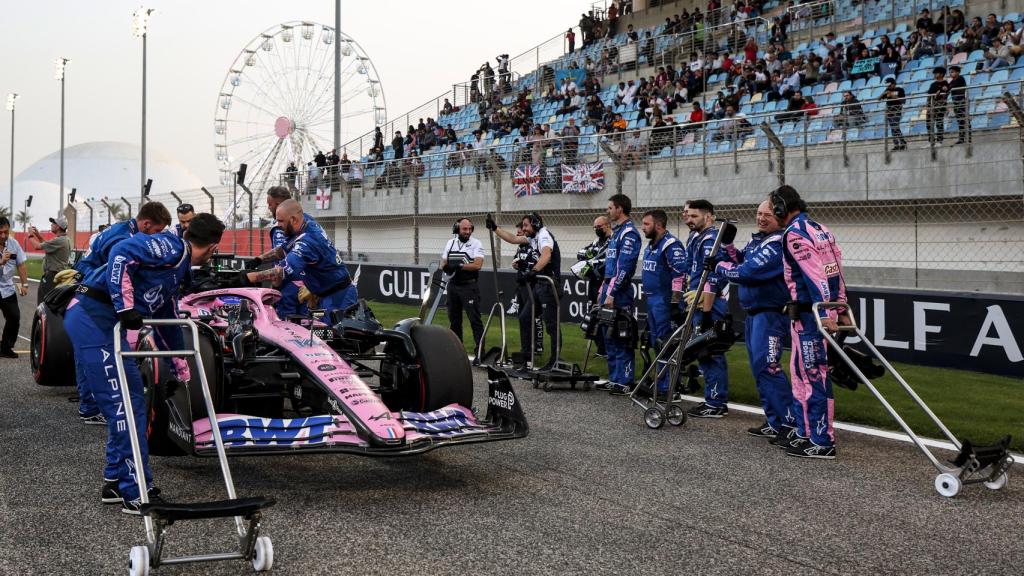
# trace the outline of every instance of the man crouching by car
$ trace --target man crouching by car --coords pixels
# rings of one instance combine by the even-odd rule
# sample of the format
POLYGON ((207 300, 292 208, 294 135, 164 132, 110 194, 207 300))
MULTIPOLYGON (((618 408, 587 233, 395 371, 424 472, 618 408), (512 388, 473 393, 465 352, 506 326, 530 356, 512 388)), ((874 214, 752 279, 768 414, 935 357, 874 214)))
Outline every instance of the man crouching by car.
MULTIPOLYGON (((114 246, 105 265, 95 269, 84 279, 67 309, 64 324, 73 344, 76 359, 80 359, 88 387, 92 392, 108 424, 107 460, 104 468, 101 501, 106 504, 122 503, 122 512, 139 515, 141 500, 129 434, 123 408, 124 394, 128 395, 132 405, 145 475, 151 501, 160 492, 151 483, 152 475, 148 465, 147 418, 142 380, 136 362, 124 361, 126 382, 119 381, 115 360, 113 327, 121 321, 121 349, 129 349, 125 331, 142 329, 144 318, 176 318, 176 300, 191 283, 191 267, 205 264, 216 251, 224 229, 223 223, 211 214, 197 214, 181 239, 169 231, 153 235, 136 234, 114 246)), ((155 332, 156 345, 162 350, 183 349, 183 340, 180 326, 158 326, 155 332)), ((191 380, 188 365, 184 358, 174 358, 172 362, 176 378, 182 381, 191 380)))

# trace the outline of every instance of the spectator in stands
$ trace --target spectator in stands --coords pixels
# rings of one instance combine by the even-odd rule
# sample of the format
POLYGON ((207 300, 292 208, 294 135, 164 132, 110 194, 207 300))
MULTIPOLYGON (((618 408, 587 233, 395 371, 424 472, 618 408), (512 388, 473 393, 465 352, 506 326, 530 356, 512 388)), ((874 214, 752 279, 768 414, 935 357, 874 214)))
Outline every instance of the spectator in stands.
POLYGON ((967 28, 960 37, 954 42, 954 50, 958 53, 964 52, 969 53, 982 48, 980 37, 976 29, 972 28, 967 28))
POLYGON ((315 154, 314 159, 315 164, 322 170, 327 164, 326 157, 323 152, 318 150, 315 154))
MULTIPOLYGON (((288 184, 289 188, 294 190, 296 186, 298 169, 297 168, 294 161, 290 161, 285 171, 286 173, 286 180, 288 184)), ((89 243, 91 246, 91 239, 89 243)))
POLYGON ((959 136, 955 144, 964 144, 970 140, 969 127, 966 98, 967 85, 959 66, 950 66, 949 71, 950 79, 948 83, 949 94, 952 101, 953 110, 957 123, 959 136))
POLYGON ((1002 23, 1002 27, 1000 35, 1000 39, 1003 45, 1007 47, 1010 52, 1011 56, 1016 57, 1022 52, 1021 42, 1024 31, 1024 27, 1019 31, 1014 31, 1014 22, 1007 20, 1002 23))
POLYGON ((574 118, 569 118, 566 125, 563 128, 560 134, 562 138, 561 143, 562 149, 563 163, 568 164, 577 164, 578 143, 578 139, 580 135, 580 129, 576 127, 574 118))
POLYGON ((779 90, 779 95, 784 98, 789 98, 800 91, 801 85, 801 77, 798 70, 788 61, 784 66, 782 83, 779 90))
POLYGON ((612 124, 613 130, 617 132, 623 132, 627 130, 628 126, 628 122, 624 118, 621 113, 615 113, 615 119, 612 124))
POLYGON ((895 78, 890 76, 886 80, 886 89, 881 98, 886 104, 886 123, 893 138, 894 145, 892 151, 906 150, 906 141, 900 128, 903 108, 906 97, 904 89, 896 84, 895 78))
POLYGON ((639 35, 634 29, 633 25, 629 24, 627 27, 626 36, 628 43, 639 43, 639 35))
POLYGON ((581 108, 582 100, 578 93, 574 90, 570 90, 563 100, 562 103, 562 107, 558 109, 557 114, 573 114, 581 108))
POLYGON ((994 45, 994 41, 999 35, 1001 28, 995 14, 991 13, 987 15, 985 23, 981 30, 981 37, 982 45, 986 47, 990 47, 994 45))
POLYGON ((526 143, 530 146, 531 154, 531 163, 539 166, 542 162, 544 151, 544 133, 541 126, 537 125, 531 133, 526 138, 526 143))
POLYGON ((918 18, 915 23, 915 28, 918 30, 924 29, 931 30, 933 26, 933 21, 930 12, 927 8, 921 10, 918 18))
POLYGON ((991 71, 1001 68, 1008 67, 1013 64, 1014 60, 1009 47, 1005 45, 1000 37, 996 36, 992 41, 992 47, 985 52, 986 62, 983 71, 991 71))
POLYGON ((400 131, 396 131, 393 139, 391 144, 393 149, 393 158, 396 160, 402 159, 404 151, 404 140, 400 131))
POLYGON ((568 48, 567 52, 571 54, 575 49, 575 33, 571 27, 570 27, 565 35, 565 39, 567 43, 568 48))
POLYGON ((821 62, 816 55, 812 54, 806 58, 803 67, 802 86, 811 86, 818 83, 820 79, 820 74, 821 62))
POLYGON ((307 165, 307 194, 314 194, 319 187, 321 172, 320 168, 311 160, 307 165))
POLYGON ((504 84, 510 82, 510 75, 509 58, 508 54, 501 54, 496 57, 496 59, 498 70, 499 81, 504 84))
POLYGON ((454 108, 448 98, 444 98, 444 103, 442 109, 442 113, 445 115, 450 115, 454 112, 454 108))
POLYGON ((910 47, 908 49, 911 59, 918 59, 926 56, 930 56, 937 53, 937 46, 935 34, 929 29, 922 29, 916 32, 917 37, 916 41, 912 40, 910 47))
POLYGON ((928 89, 927 125, 930 145, 942 144, 944 137, 944 127, 949 90, 948 84, 944 79, 946 71, 944 67, 936 67, 933 71, 933 80, 928 89))
POLYGON ((789 100, 788 105, 785 111, 777 115, 777 120, 780 124, 787 122, 798 122, 804 117, 804 106, 806 102, 801 92, 796 91, 789 100))
POLYGON ((380 126, 376 126, 374 134, 374 142, 373 147, 383 149, 383 137, 380 126))
POLYGON ((604 115, 605 111, 605 107, 597 96, 596 95, 589 97, 586 107, 586 116, 585 123, 586 125, 599 126, 604 115))
POLYGON ((446 169, 458 169, 463 167, 464 163, 463 151, 464 149, 464 144, 459 141, 456 145, 455 150, 449 153, 446 162, 446 169))
POLYGON ((843 96, 843 99, 839 114, 835 122, 836 129, 846 129, 859 127, 865 124, 867 120, 863 108, 861 104, 852 91, 846 91, 843 96))
POLYGON ((907 58, 907 47, 902 37, 898 35, 892 44, 900 56, 901 59, 906 60, 907 58))
POLYGON ((946 27, 947 39, 953 34, 964 31, 965 29, 965 14, 959 9, 952 10, 952 16, 946 19, 946 27))
POLYGON ((890 65, 889 72, 891 74, 897 74, 902 68, 902 60, 895 46, 891 44, 886 47, 884 52, 881 57, 881 63, 884 64, 890 65))
POLYGON ((351 171, 351 167, 352 163, 347 155, 347 151, 343 151, 342 157, 339 159, 339 163, 340 171, 343 176, 347 178, 351 171))

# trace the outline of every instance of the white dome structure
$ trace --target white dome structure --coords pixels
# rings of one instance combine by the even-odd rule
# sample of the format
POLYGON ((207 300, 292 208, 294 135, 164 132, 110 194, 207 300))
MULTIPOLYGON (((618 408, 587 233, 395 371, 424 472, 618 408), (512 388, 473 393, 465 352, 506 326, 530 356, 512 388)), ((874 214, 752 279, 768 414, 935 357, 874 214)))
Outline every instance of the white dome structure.
MULTIPOLYGON (((64 154, 64 172, 65 194, 70 193, 71 188, 77 188, 77 198, 82 199, 107 197, 115 200, 123 196, 133 201, 140 196, 140 147, 135 144, 119 142, 90 142, 67 147, 64 154)), ((164 193, 174 190, 196 189, 202 185, 201 181, 190 171, 176 160, 156 150, 148 149, 147 154, 147 179, 153 179, 151 194, 164 193)), ((36 198, 34 203, 41 201, 55 207, 58 201, 60 152, 56 151, 40 159, 21 172, 15 179, 15 189, 20 197, 38 186, 29 184, 34 181, 53 184, 53 198, 36 198)))

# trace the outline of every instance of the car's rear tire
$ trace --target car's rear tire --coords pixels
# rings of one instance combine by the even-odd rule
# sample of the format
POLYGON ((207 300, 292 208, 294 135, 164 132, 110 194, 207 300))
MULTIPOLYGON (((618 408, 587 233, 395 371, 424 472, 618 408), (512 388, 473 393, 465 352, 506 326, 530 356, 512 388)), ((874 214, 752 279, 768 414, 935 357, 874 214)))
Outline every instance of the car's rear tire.
POLYGON ((63 326, 64 314, 56 312, 46 303, 41 303, 33 316, 30 341, 30 361, 33 377, 38 384, 44 386, 74 386, 76 382, 74 355, 72 344, 63 326))
POLYGON ((403 395, 407 408, 416 411, 431 411, 453 403, 468 407, 472 406, 473 396, 473 379, 471 366, 462 344, 450 329, 433 325, 416 325, 411 328, 410 335, 415 345, 420 369, 418 381, 407 382, 407 391, 403 395))

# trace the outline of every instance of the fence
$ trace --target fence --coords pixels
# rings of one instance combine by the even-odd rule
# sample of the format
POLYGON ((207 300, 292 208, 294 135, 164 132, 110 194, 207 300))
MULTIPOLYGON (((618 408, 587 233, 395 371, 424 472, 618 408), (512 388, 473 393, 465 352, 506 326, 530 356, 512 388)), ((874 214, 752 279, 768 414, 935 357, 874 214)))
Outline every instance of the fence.
MULTIPOLYGON (((484 213, 494 212, 509 226, 517 214, 537 210, 555 232, 566 256, 590 240, 592 219, 604 211, 604 198, 618 190, 632 197, 639 213, 658 206, 671 213, 673 232, 683 234, 679 208, 686 198, 707 197, 750 232, 755 205, 779 182, 791 183, 809 199, 814 215, 833 227, 842 242, 853 284, 1015 292, 1024 291, 1024 210, 1021 118, 1014 98, 1005 89, 1020 90, 1016 82, 971 87, 965 109, 972 129, 964 146, 942 146, 928 127, 929 109, 916 94, 908 97, 900 122, 910 150, 896 151, 883 100, 862 101, 863 119, 841 105, 823 105, 813 117, 805 113, 773 112, 687 125, 640 129, 613 135, 584 134, 575 139, 553 137, 537 141, 502 143, 507 136, 486 141, 495 145, 476 150, 427 154, 397 161, 351 165, 342 177, 329 172, 323 180, 309 183, 301 173, 284 176, 282 182, 294 188, 312 214, 335 227, 337 246, 350 259, 394 263, 425 263, 435 260, 456 216, 471 215, 480 225, 484 213), (605 183, 598 194, 562 194, 563 166, 578 170, 581 164, 600 169, 605 183), (536 166, 536 173, 523 173, 526 166, 536 166)), ((952 105, 942 115, 950 139, 959 135, 952 105)), ((938 112, 932 108, 933 130, 938 124, 938 112)), ((507 257, 513 252, 507 245, 498 252, 507 257)))

